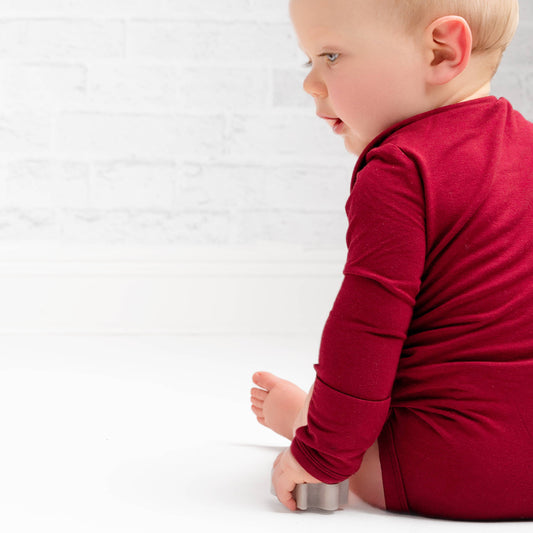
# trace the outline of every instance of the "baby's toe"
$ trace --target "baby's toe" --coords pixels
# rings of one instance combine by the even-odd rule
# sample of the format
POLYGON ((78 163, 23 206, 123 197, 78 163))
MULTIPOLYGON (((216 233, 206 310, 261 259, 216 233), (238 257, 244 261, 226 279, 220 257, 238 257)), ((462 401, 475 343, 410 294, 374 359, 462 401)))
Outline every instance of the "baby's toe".
POLYGON ((251 404, 256 407, 262 409, 264 404, 264 401, 260 399, 253 397, 251 399, 251 404))
POLYGON ((267 390, 271 390, 277 384, 282 380, 278 377, 270 373, 266 372, 256 372, 253 376, 253 382, 260 387, 267 390))
POLYGON ((254 405, 252 405, 251 408, 252 412, 255 414, 259 421, 260 421, 260 419, 264 421, 264 413, 262 408, 254 405))
POLYGON ((264 401, 268 395, 268 392, 262 389, 252 388, 251 391, 251 396, 252 398, 257 400, 264 401))

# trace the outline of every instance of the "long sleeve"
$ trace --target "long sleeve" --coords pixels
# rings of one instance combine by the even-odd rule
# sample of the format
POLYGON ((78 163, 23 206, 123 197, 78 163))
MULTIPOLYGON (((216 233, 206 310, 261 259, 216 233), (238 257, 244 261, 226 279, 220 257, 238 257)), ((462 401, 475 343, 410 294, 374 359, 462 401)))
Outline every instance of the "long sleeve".
POLYGON ((344 271, 345 277, 323 331, 315 385, 309 408, 307 425, 297 430, 291 449, 296 459, 310 474, 324 482, 335 483, 345 479, 357 471, 365 452, 377 438, 388 416, 392 388, 398 363, 411 319, 424 266, 425 252, 425 214, 423 189, 417 172, 409 158, 394 146, 388 145, 368 153, 366 166, 359 171, 347 204, 349 226, 347 235, 348 255, 344 271))

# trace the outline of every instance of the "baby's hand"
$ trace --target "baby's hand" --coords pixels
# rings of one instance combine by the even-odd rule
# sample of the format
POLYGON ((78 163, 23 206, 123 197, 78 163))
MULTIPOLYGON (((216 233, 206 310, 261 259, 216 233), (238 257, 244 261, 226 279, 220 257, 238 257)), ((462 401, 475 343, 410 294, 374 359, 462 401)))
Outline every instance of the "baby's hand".
POLYGON ((309 483, 320 483, 320 481, 309 474, 301 467, 292 454, 289 448, 279 455, 274 463, 272 474, 272 483, 277 496, 280 502, 290 510, 293 511, 297 510, 296 502, 291 493, 295 489, 296 484, 309 483))

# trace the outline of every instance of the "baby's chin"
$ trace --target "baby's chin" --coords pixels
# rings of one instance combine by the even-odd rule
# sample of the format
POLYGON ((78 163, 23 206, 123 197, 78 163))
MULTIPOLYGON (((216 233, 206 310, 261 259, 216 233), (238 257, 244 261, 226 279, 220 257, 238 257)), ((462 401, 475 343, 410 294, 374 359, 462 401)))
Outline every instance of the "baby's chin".
POLYGON ((358 157, 364 150, 368 143, 357 137, 350 135, 344 135, 344 141, 345 149, 350 153, 358 157))

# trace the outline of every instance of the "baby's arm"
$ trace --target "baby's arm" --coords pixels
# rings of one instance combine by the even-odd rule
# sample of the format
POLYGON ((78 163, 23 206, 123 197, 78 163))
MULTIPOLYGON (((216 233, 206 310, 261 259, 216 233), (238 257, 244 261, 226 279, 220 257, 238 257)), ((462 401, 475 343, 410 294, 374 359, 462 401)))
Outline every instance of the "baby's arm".
POLYGON ((347 206, 349 220, 348 239, 349 248, 344 280, 323 332, 316 381, 307 412, 307 424, 296 431, 291 447, 293 456, 307 472, 326 483, 337 483, 351 476, 359 467, 364 454, 378 437, 388 416, 392 390, 398 363, 411 321, 425 263, 426 241, 424 192, 419 174, 412 161, 396 147, 389 145, 372 150, 373 160, 359 172, 347 206))

